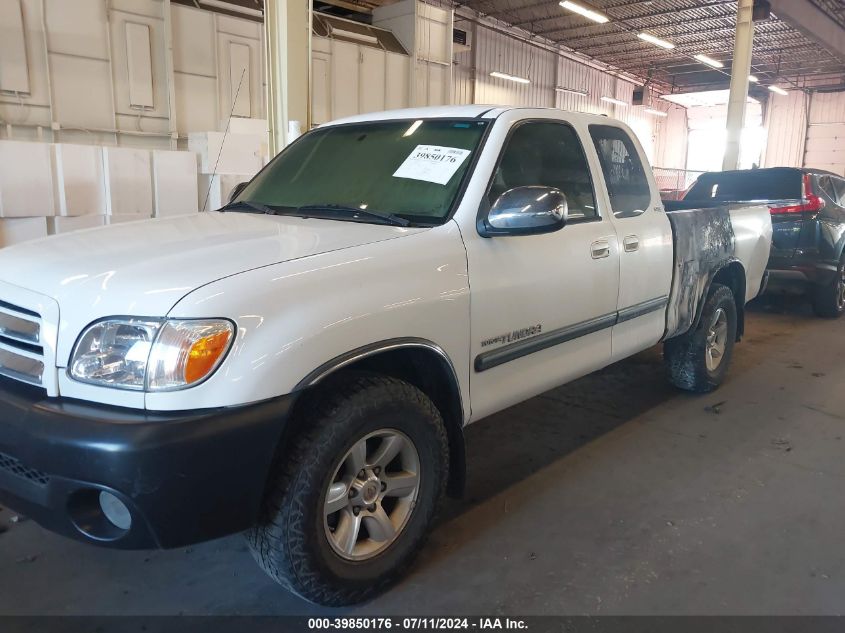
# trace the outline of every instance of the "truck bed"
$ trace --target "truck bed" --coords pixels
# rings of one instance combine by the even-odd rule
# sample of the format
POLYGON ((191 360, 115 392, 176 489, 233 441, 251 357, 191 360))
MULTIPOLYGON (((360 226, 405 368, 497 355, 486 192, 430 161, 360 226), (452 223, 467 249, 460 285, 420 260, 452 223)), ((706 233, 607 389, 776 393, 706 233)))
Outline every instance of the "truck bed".
POLYGON ((669 298, 665 339, 681 335, 695 325, 699 309, 714 277, 720 270, 736 262, 742 265, 745 275, 744 303, 759 295, 769 253, 772 228, 768 206, 761 204, 729 204, 703 208, 693 208, 681 200, 664 203, 673 233, 674 253, 674 265, 672 285, 669 298))

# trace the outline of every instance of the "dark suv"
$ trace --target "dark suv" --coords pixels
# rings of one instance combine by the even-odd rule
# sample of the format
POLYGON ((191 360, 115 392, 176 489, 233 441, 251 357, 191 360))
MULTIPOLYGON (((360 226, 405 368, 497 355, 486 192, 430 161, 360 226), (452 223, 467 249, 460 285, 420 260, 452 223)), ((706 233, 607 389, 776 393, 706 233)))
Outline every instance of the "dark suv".
POLYGON ((684 201, 699 203, 765 201, 770 206, 773 229, 772 249, 768 265, 770 290, 800 290, 808 293, 817 316, 833 318, 841 316, 845 310, 845 267, 843 263, 843 247, 845 243, 845 178, 821 169, 774 168, 706 173, 699 177, 684 197, 684 201))

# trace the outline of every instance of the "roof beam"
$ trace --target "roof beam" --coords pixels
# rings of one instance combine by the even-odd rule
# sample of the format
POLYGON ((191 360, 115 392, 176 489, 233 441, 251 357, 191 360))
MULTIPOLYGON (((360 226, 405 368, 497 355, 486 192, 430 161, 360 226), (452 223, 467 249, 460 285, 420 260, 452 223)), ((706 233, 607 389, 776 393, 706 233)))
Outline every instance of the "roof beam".
POLYGON ((808 0, 770 0, 773 12, 781 19, 786 21, 804 34, 807 38, 825 48, 835 55, 845 59, 845 30, 814 4, 808 0))
MULTIPOLYGON (((715 29, 711 27, 700 30, 689 31, 675 34, 663 34, 659 29, 675 25, 674 23, 650 27, 647 31, 662 38, 671 40, 679 46, 684 45, 684 38, 705 34, 709 35, 708 41, 713 42, 716 35, 734 33, 735 29, 733 25, 715 29)), ((602 40, 608 38, 619 37, 622 33, 615 32, 605 34, 567 39, 554 39, 579 50, 588 50, 578 46, 578 43, 585 40, 590 41, 602 40)), ((772 27, 778 26, 778 30, 771 28, 757 32, 757 39, 783 35, 794 31, 793 27, 784 22, 773 22, 772 27)), ((734 43, 725 40, 731 51, 734 43)), ((549 38, 548 31, 544 36, 549 38)))
MULTIPOLYGON (((623 5, 619 5, 601 10, 612 20, 618 22, 631 22, 669 15, 674 15, 697 10, 712 8, 734 3, 736 0, 711 0, 692 7, 679 8, 671 11, 663 10, 622 18, 617 18, 613 16, 618 10, 644 4, 641 2, 623 5)), ((565 18, 571 18, 573 14, 567 13, 560 13, 562 14, 553 16, 514 23, 514 26, 521 26, 565 18)), ((588 23, 578 27, 573 27, 573 30, 594 26, 588 23)), ((727 16, 714 16, 714 18, 736 16, 732 13, 727 16)))
MULTIPOLYGON (((646 53, 664 50, 658 49, 639 39, 626 39, 626 41, 617 41, 577 47, 578 51, 591 56, 599 56, 611 54, 616 52, 633 53, 646 53)), ((676 45, 675 49, 665 50, 666 53, 675 53, 684 51, 702 44, 713 44, 715 36, 732 33, 732 29, 694 31, 676 36, 672 41, 676 45)), ((764 45, 774 42, 775 46, 781 42, 785 43, 800 40, 806 42, 804 36, 792 29, 786 29, 775 34, 764 34, 756 38, 756 41, 764 45)), ((733 46, 729 45, 720 52, 732 53, 733 46)), ((701 52, 698 50, 693 50, 690 54, 701 52)), ((714 49, 711 46, 708 51, 713 53, 714 49)))

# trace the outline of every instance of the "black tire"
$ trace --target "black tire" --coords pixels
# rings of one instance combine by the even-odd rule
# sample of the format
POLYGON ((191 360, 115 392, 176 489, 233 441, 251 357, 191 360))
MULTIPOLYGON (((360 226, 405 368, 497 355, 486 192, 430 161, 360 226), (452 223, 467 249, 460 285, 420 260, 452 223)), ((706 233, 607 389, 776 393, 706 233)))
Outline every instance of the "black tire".
POLYGON ((664 344, 664 359, 669 381, 675 386, 684 390, 701 393, 712 391, 720 385, 729 366, 736 338, 737 324, 737 311, 733 294, 729 288, 723 285, 714 283, 710 288, 697 329, 678 337, 667 340, 664 344), (720 309, 724 313, 727 323, 726 341, 717 365, 708 368, 708 336, 716 316, 720 309))
POLYGON ((816 315, 823 318, 840 318, 845 311, 845 258, 840 262, 835 276, 829 283, 822 286, 816 286, 812 289, 812 293, 811 297, 813 309, 816 315))
POLYGON ((302 431, 282 453, 269 483, 264 514, 259 524, 247 533, 247 540, 254 557, 267 574, 287 589, 309 601, 326 606, 339 606, 357 603, 374 597, 400 578, 424 542, 445 489, 449 464, 448 440, 440 413, 427 396, 414 386, 399 380, 372 374, 351 373, 326 385, 297 414, 304 415, 302 431), (346 560, 333 549, 326 532, 323 505, 338 464, 354 445, 369 434, 386 428, 398 430, 412 441, 419 459, 419 480, 417 496, 404 525, 393 542, 383 551, 366 560, 346 560))

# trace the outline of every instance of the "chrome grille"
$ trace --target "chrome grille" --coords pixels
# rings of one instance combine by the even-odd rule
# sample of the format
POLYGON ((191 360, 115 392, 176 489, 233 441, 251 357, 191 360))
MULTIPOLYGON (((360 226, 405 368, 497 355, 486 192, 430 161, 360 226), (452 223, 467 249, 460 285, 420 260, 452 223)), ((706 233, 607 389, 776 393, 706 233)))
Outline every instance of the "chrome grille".
POLYGON ((39 386, 43 386, 45 365, 42 335, 41 318, 39 314, 31 310, 0 301, 0 375, 16 380, 39 386))

